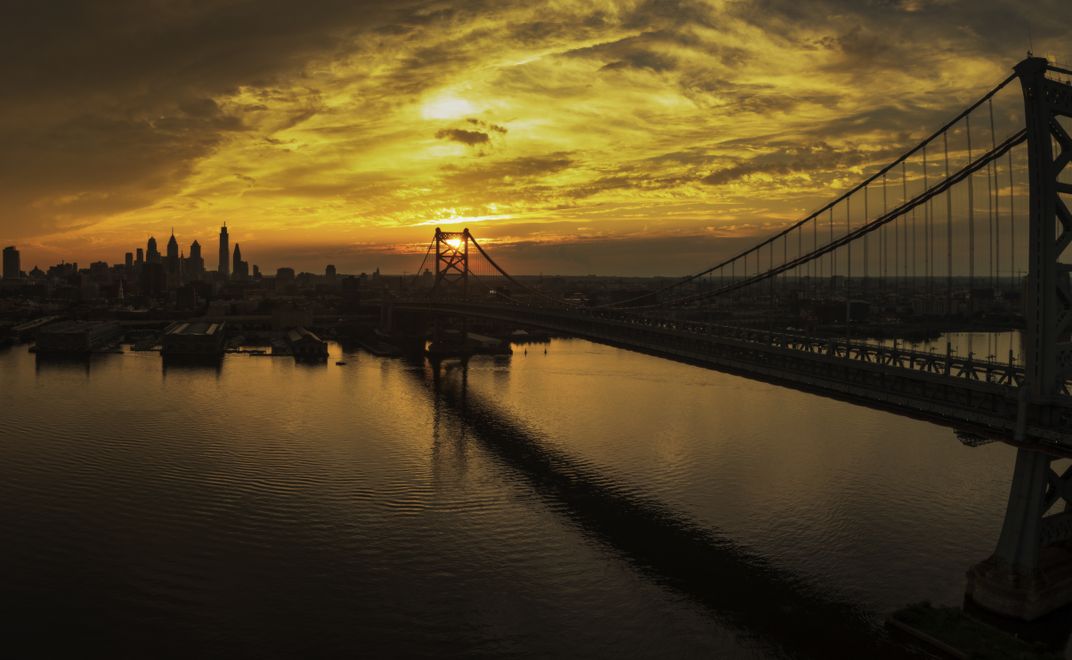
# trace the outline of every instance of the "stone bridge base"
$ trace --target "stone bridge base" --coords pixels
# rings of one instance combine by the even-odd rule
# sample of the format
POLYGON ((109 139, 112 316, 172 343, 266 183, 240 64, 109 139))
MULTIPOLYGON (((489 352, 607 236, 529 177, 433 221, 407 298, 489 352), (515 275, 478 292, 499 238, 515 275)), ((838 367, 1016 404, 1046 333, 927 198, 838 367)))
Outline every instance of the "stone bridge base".
POLYGON ((1025 621, 1032 621, 1072 603, 1072 551, 1065 547, 1053 546, 1041 549, 1038 569, 1030 574, 1017 573, 1005 563, 993 557, 976 565, 968 571, 966 594, 976 605, 998 614, 1025 621))

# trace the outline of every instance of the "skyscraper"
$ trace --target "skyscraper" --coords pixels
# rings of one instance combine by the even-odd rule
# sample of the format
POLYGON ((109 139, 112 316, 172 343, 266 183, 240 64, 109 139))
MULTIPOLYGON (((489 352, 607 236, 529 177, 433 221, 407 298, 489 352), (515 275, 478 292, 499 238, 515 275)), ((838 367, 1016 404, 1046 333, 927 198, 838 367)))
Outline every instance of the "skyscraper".
POLYGON ((195 240, 191 245, 187 261, 188 266, 187 271, 189 279, 200 279, 204 272, 204 260, 202 256, 200 243, 195 240))
POLYGON ((144 263, 144 252, 142 248, 136 248, 136 258, 135 263, 136 269, 140 272, 144 263))
POLYGON ((236 243, 233 254, 232 271, 232 277, 237 280, 244 280, 248 278, 248 263, 241 259, 241 253, 239 244, 236 243))
POLYGON ((20 253, 15 246, 11 246, 3 248, 3 279, 19 279, 21 275, 20 253))
POLYGON ((229 268, 230 261, 229 238, 226 224, 220 229, 219 240, 219 252, 218 271, 225 279, 228 278, 230 273, 229 268))
POLYGON ((167 272, 170 277, 175 278, 179 275, 180 267, 180 258, 178 245, 173 229, 166 248, 166 258, 165 263, 167 272))
POLYGON ((157 247, 157 243, 155 237, 150 237, 147 244, 146 255, 146 261, 151 264, 156 263, 160 263, 161 257, 157 247))
POLYGON ((126 252, 124 260, 126 270, 129 272, 133 270, 134 256, 132 252, 126 252))

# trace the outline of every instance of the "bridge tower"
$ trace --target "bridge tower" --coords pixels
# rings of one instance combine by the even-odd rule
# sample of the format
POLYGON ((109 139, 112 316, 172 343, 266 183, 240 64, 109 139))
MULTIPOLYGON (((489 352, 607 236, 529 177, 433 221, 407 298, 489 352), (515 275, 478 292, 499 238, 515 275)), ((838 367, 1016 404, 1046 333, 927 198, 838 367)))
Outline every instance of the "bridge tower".
POLYGON ((467 298, 469 273, 469 255, 468 251, 470 238, 469 230, 464 228, 462 232, 445 232, 436 227, 435 236, 435 247, 436 251, 435 268, 434 296, 438 299, 449 297, 458 296, 463 299, 467 298))
MULTIPOLYGON (((470 234, 467 227, 460 232, 445 232, 437 227, 435 233, 435 277, 432 296, 438 302, 450 299, 466 301, 468 297, 469 265, 469 250, 470 234)), ((443 355, 464 354, 468 335, 468 320, 464 317, 459 318, 462 346, 448 347, 447 342, 447 335, 444 331, 445 320, 441 314, 436 314, 433 326, 433 337, 429 353, 436 356, 443 355)))
MULTIPOLYGON (((1029 266, 1027 282, 1024 331, 1025 381, 1021 387, 1016 441, 1022 442, 1025 425, 1042 413, 1039 407, 1054 399, 1068 374, 1072 372, 1072 287, 1069 282, 1072 265, 1061 261, 1072 242, 1072 213, 1067 200, 1072 200, 1072 185, 1059 179, 1072 159, 1072 140, 1059 118, 1072 118, 1072 86, 1047 78, 1048 64, 1045 59, 1029 57, 1015 67, 1023 92, 1026 124, 1029 188, 1029 266)), ((967 591, 972 600, 984 608, 1030 621, 1072 601, 1072 467, 1059 473, 1053 469, 1054 456, 1035 449, 1018 449, 1007 510, 998 544, 992 556, 969 571, 967 591)))

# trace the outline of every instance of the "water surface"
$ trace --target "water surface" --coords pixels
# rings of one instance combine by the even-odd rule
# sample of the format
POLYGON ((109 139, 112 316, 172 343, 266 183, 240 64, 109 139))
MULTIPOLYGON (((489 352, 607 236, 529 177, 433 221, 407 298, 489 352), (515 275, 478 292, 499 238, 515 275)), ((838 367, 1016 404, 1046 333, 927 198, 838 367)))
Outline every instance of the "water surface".
POLYGON ((328 365, 307 366, 276 358, 229 355, 220 368, 167 368, 151 352, 98 356, 87 362, 42 362, 19 346, 0 353, 0 555, 5 587, 2 614, 17 641, 30 642, 45 656, 74 642, 88 654, 128 657, 581 656, 692 656, 750 658, 898 655, 880 631, 883 615, 910 602, 961 603, 966 568, 991 552, 1002 519, 1014 452, 1002 444, 965 448, 947 429, 753 381, 577 340, 557 340, 546 346, 518 347, 514 356, 431 365, 333 349, 328 365))

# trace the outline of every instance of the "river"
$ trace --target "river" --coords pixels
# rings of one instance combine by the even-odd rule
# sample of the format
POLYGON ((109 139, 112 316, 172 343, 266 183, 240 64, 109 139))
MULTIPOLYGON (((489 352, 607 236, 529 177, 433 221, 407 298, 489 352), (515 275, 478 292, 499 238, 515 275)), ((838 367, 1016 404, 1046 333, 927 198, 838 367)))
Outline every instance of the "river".
POLYGON ((327 657, 452 655, 470 657, 781 657, 897 656, 880 628, 885 614, 912 602, 960 605, 966 568, 992 551, 1003 515, 1015 450, 1000 443, 964 447, 948 429, 758 382, 578 340, 555 340, 547 345, 517 346, 513 356, 444 363, 437 371, 424 362, 379 358, 333 345, 327 365, 304 366, 287 359, 229 354, 220 367, 163 367, 158 354, 126 352, 79 362, 40 362, 22 346, 0 351, 0 564, 5 568, 3 610, 10 644, 28 643, 46 658, 75 643, 85 657, 327 657))

